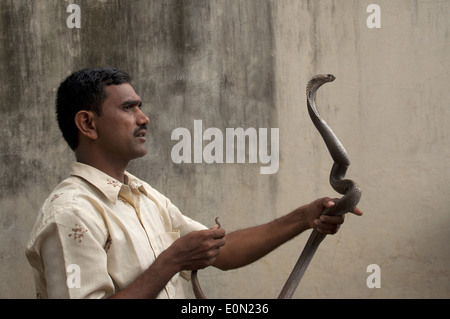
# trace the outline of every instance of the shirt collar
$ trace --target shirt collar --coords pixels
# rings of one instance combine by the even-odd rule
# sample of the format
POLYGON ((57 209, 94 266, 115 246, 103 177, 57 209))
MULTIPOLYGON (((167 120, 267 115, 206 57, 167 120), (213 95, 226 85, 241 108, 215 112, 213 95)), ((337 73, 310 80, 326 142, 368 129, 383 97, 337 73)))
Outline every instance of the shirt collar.
MULTIPOLYGON (((79 162, 74 162, 71 166, 70 171, 70 175, 75 176, 82 178, 94 186, 100 191, 113 203, 115 203, 118 197, 119 193, 121 189, 124 185, 123 183, 108 175, 100 170, 89 165, 84 164, 79 162)), ((147 195, 147 192, 143 184, 143 182, 131 174, 125 171, 125 181, 128 186, 132 189, 137 189, 143 194, 147 195)))

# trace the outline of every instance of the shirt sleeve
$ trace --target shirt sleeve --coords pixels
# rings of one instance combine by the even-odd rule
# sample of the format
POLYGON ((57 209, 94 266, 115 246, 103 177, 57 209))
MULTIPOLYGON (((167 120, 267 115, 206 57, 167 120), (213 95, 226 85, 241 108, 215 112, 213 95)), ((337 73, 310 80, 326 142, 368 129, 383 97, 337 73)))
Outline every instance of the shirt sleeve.
POLYGON ((108 273, 107 264, 107 256, 104 245, 108 235, 90 218, 88 213, 79 208, 70 208, 68 209, 54 212, 53 217, 46 222, 36 236, 33 246, 29 250, 28 255, 40 255, 41 264, 42 275, 45 280, 47 298, 104 298, 114 293, 114 284, 108 273))

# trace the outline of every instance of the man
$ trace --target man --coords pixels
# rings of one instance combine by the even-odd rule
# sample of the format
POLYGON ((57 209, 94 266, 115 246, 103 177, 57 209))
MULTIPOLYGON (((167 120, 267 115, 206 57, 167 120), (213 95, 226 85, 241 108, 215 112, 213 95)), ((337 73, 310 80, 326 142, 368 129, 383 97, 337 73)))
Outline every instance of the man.
MULTIPOLYGON (((71 176, 58 185, 42 206, 27 247, 26 256, 33 269, 38 298, 184 298, 179 276, 187 277, 186 271, 213 266, 223 270, 241 267, 253 262, 305 230, 315 227, 325 234, 334 234, 344 221, 344 217, 320 216, 322 210, 335 204, 328 198, 319 199, 267 224, 237 231, 227 234, 216 226, 210 229, 184 216, 169 200, 146 183, 125 171, 130 161, 146 154, 145 143, 149 118, 141 111, 142 101, 131 86, 129 77, 125 72, 112 68, 80 70, 68 77, 58 88, 56 105, 58 122, 64 138, 75 153, 76 161, 71 167, 71 176)), ((361 215, 360 209, 355 209, 353 213, 361 215)))

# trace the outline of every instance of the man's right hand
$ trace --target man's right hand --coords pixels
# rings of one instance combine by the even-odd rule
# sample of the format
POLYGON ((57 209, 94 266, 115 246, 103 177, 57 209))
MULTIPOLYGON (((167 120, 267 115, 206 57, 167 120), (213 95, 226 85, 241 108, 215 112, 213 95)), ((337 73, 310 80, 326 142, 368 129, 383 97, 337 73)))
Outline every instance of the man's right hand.
POLYGON ((177 239, 166 251, 166 253, 170 253, 172 257, 172 261, 178 265, 180 270, 193 270, 202 269, 212 265, 215 261, 220 251, 220 248, 225 245, 225 230, 216 226, 210 229, 192 232, 177 239))

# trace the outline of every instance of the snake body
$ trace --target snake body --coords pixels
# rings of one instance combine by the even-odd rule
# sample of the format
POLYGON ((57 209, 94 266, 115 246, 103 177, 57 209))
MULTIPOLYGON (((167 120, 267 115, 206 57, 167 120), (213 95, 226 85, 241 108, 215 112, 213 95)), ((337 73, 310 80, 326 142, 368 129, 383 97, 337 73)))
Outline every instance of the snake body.
MULTIPOLYGON (((334 190, 343 195, 341 198, 336 200, 334 206, 323 211, 321 215, 341 215, 354 210, 361 197, 361 189, 355 182, 349 179, 345 179, 345 175, 350 163, 349 157, 345 149, 342 144, 328 125, 321 117, 317 110, 315 103, 315 95, 319 87, 326 83, 334 81, 335 77, 330 74, 321 74, 313 77, 309 80, 306 89, 308 112, 313 123, 323 139, 334 162, 330 174, 329 180, 330 184, 334 190)), ((277 299, 290 299, 298 286, 308 266, 321 242, 327 236, 319 232, 314 228, 304 248, 277 299)), ((203 293, 197 278, 197 271, 193 271, 191 277, 195 296, 200 299, 207 299, 203 293)), ((218 222, 216 217, 216 224, 218 222)))
MULTIPOLYGON (((349 156, 342 144, 328 125, 321 117, 317 110, 315 103, 315 95, 319 87, 326 83, 334 81, 335 77, 330 74, 321 74, 313 77, 309 80, 306 89, 308 112, 313 123, 323 139, 334 162, 330 174, 329 182, 333 189, 344 196, 335 201, 335 206, 324 210, 321 215, 341 215, 354 210, 361 197, 361 188, 353 181, 348 179, 344 179, 346 172, 350 164, 349 156)), ((326 235, 319 232, 314 228, 302 252, 284 286, 278 298, 281 299, 287 299, 291 298, 304 274, 318 247, 326 235)))

